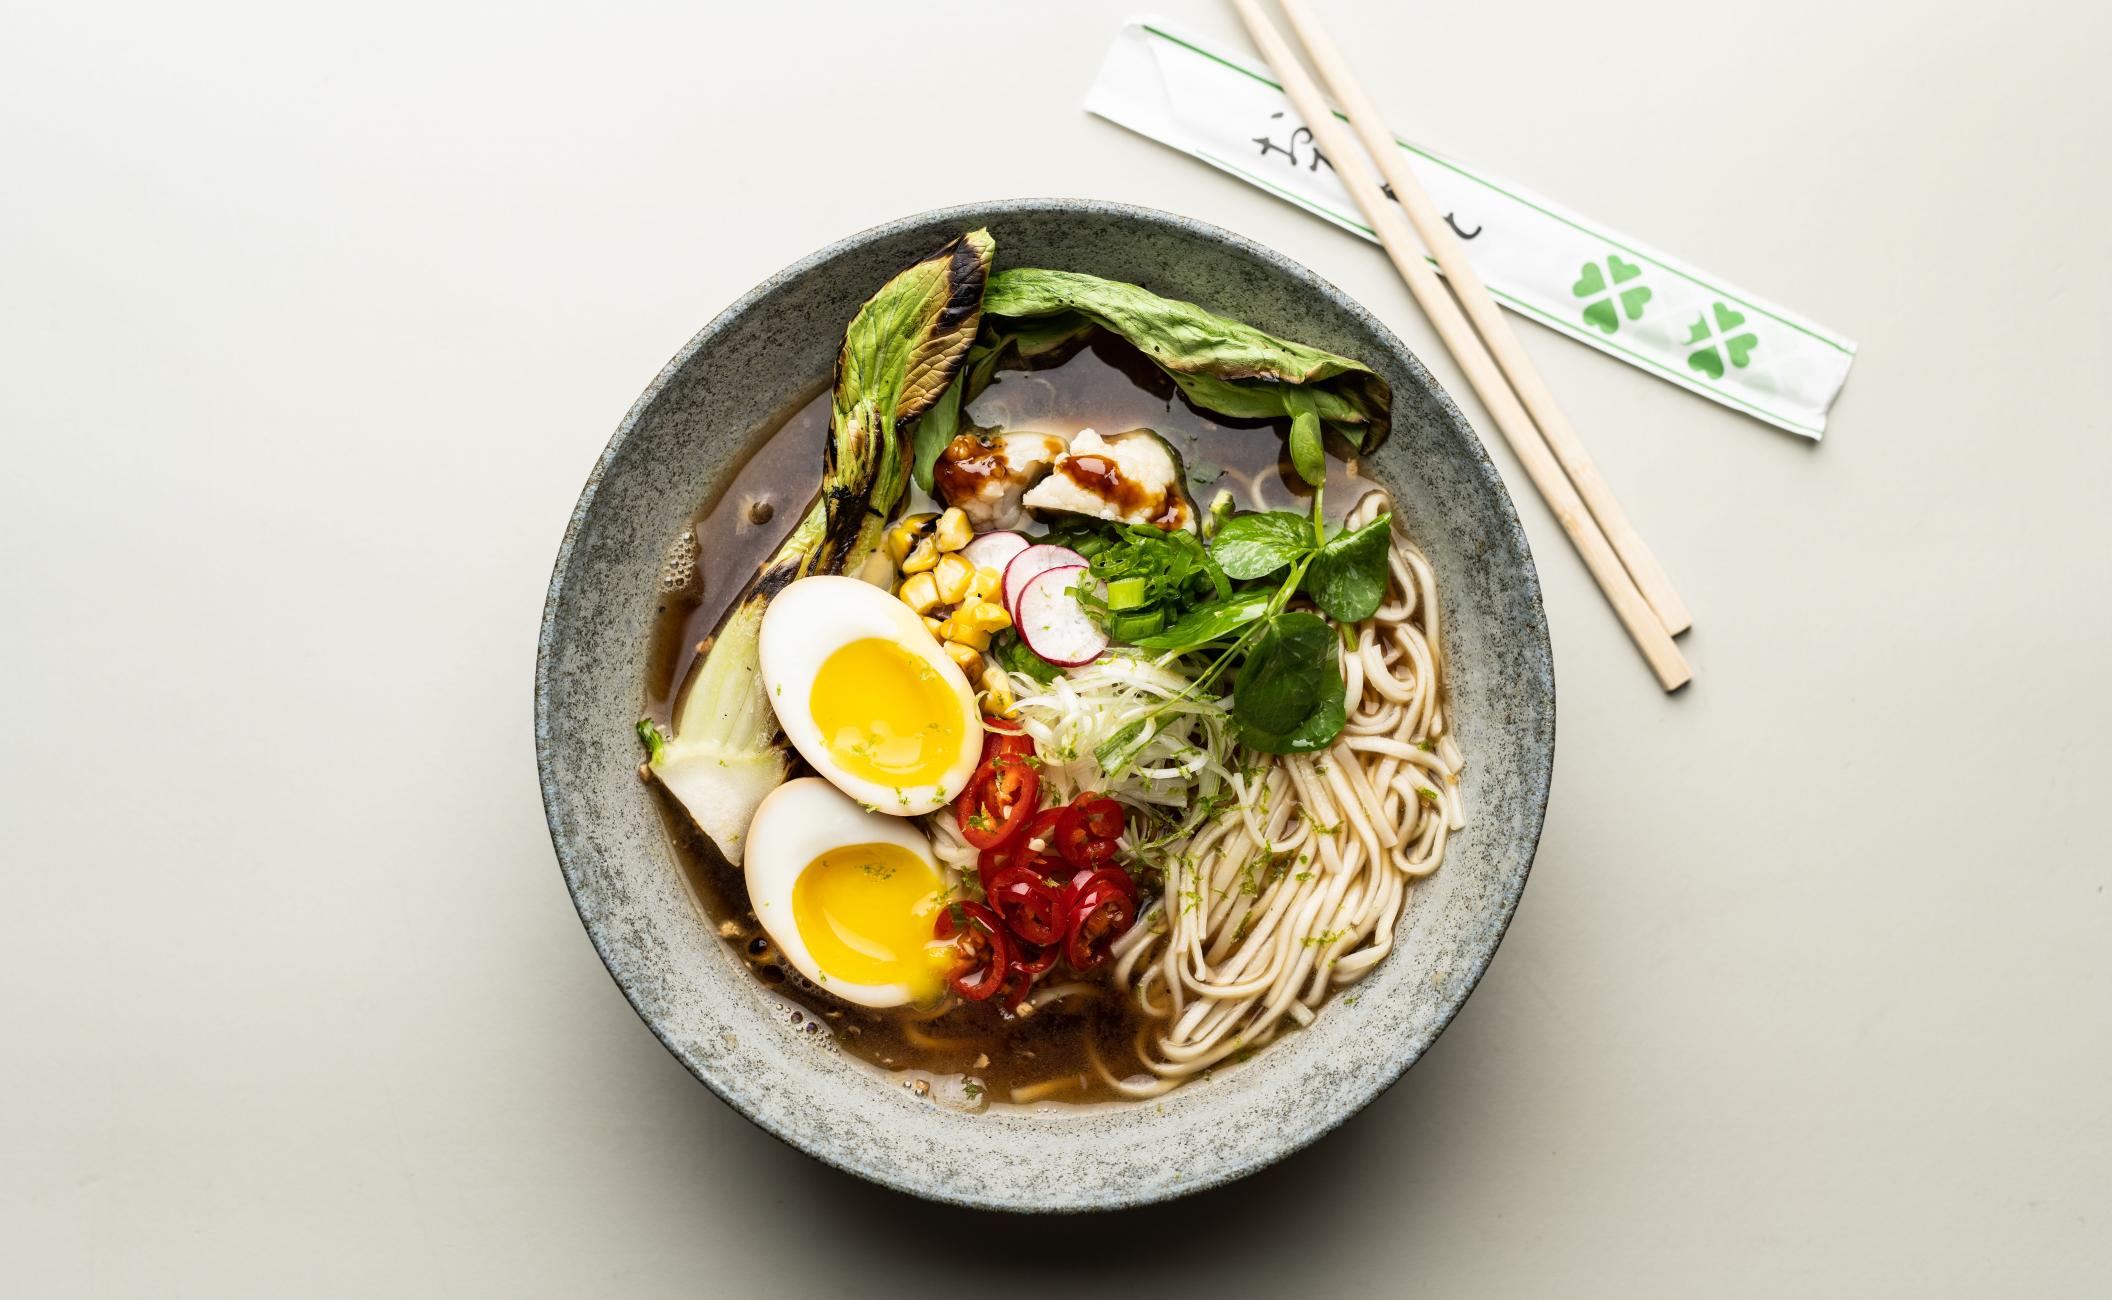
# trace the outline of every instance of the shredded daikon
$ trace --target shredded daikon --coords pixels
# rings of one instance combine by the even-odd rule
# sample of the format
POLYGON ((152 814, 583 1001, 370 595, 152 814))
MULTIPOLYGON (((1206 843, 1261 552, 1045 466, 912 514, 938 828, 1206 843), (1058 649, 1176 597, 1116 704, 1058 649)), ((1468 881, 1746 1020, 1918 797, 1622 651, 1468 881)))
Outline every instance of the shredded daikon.
POLYGON ((1188 696, 1189 678, 1162 663, 1117 652, 1042 684, 1020 673, 1010 676, 1020 725, 1034 738, 1042 766, 1043 802, 1067 801, 1083 790, 1098 790, 1148 815, 1151 841, 1161 841, 1218 808, 1231 787, 1238 751, 1223 699, 1198 699, 1188 696), (1121 745, 1124 729, 1141 723, 1151 733, 1140 745, 1121 745), (1096 752, 1111 744, 1127 753, 1109 769, 1096 752))

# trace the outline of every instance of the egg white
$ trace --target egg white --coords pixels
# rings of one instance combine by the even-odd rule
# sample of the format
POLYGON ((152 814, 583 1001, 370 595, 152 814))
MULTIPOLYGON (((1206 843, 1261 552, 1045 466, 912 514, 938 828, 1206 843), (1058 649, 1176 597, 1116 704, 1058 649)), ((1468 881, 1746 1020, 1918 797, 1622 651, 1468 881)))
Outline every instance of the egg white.
POLYGON ((968 783, 980 760, 983 735, 976 698, 964 674, 943 652, 920 617, 893 595, 856 578, 822 575, 797 580, 780 591, 767 606, 759 632, 758 659, 767 697, 788 739, 818 774, 865 807, 895 816, 919 816, 951 803, 968 783), (958 705, 960 748, 935 783, 900 787, 868 780, 846 771, 830 752, 808 708, 815 677, 829 656, 844 645, 866 638, 888 639, 929 665, 949 688, 958 705))
POLYGON ((938 882, 945 879, 924 836, 909 821, 868 812, 827 782, 816 778, 797 778, 778 787, 759 806, 750 825, 743 868, 750 902, 762 927, 793 966, 831 994, 857 1004, 875 1007, 901 1006, 913 1000, 914 992, 904 984, 860 984, 830 977, 813 958, 797 926, 793 906, 794 886, 803 871, 826 852, 845 846, 876 843, 898 844, 930 865, 938 882))

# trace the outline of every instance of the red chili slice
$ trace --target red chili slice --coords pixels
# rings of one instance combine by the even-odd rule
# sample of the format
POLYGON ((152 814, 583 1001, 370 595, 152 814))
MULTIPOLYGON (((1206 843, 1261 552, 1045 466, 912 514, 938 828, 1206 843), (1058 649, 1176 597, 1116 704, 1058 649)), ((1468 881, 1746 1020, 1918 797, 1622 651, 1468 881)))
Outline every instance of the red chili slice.
POLYGON ((1027 843, 1039 843, 1041 851, 1052 855, 1058 852, 1055 846, 1057 835, 1070 809, 1066 806, 1054 806, 1040 810, 1028 823, 1023 838, 1027 843))
POLYGON ((1028 983, 1051 970, 1059 957, 1061 945, 1053 943, 1043 947, 1029 943, 1019 945, 1012 969, 1016 975, 1024 975, 1028 983))
POLYGON ((1064 810, 1056 829, 1056 847, 1065 859, 1079 866, 1095 866, 1111 860, 1117 850, 1117 840, 1124 827, 1124 815, 1119 804, 1103 796, 1083 795, 1064 810))
POLYGON ((982 850, 978 855, 978 873, 988 893, 988 883, 996 879, 999 874, 1015 866, 1029 868, 1036 876, 1060 891, 1064 882, 1069 878, 1072 868, 1051 852, 1040 851, 1032 847, 1033 839, 1031 833, 1024 833, 996 848, 982 850))
POLYGON ((953 902, 941 910, 934 929, 935 938, 954 941, 957 962, 948 977, 948 984, 959 996, 971 1001, 986 1001, 1000 990, 1011 968, 1011 947, 1003 922, 987 905, 975 901, 953 902))
POLYGON ((1083 866, 1087 865, 1082 856, 1086 851, 1086 836, 1081 815, 1074 804, 1059 809, 1050 840, 1050 852, 1061 855, 1064 860, 1083 866))
POLYGON ((967 842, 978 849, 991 849, 1009 842, 1026 824, 1039 806, 1040 773, 1028 760, 1033 751, 1032 739, 1019 732, 987 733, 981 763, 956 801, 955 811, 958 826, 967 842))
POLYGON ((1113 799, 1103 796, 1085 796, 1074 802, 1074 806, 1078 809, 1087 832, 1094 837, 1111 841, 1119 838, 1125 829, 1126 819, 1121 805, 1113 799))
POLYGON ((1022 835, 1007 843, 994 848, 982 849, 978 855, 978 872, 981 879, 986 882, 994 879, 997 874, 1018 863, 1030 862, 1038 855, 1029 846, 1027 837, 1022 835))
POLYGON ((1074 970, 1083 973, 1093 970, 1108 960, 1113 944, 1134 924, 1135 912, 1133 900, 1112 881, 1095 879, 1072 907, 1069 930, 1064 941, 1064 957, 1074 970))
POLYGON ((1066 925, 1065 896, 1048 884, 1034 864, 1015 861, 994 874, 983 876, 984 889, 989 902, 1018 938, 1034 945, 1055 944, 1063 938, 1066 925))
POLYGON ((1000 755, 1009 755, 1024 760, 1031 759, 1036 751, 1032 737, 1024 733, 1017 723, 1002 719, 986 717, 982 759, 988 761, 1000 755))
POLYGON ((995 743, 1016 746, 1018 752, 1033 753, 1033 741, 1016 721, 985 715, 985 744, 995 743))
POLYGON ((1092 879, 1097 869, 1089 867, 1075 867, 1063 862, 1051 863, 1053 873, 1052 881, 1057 883, 1064 900, 1064 908, 1067 918, 1073 904, 1081 895, 1085 887, 1092 879))
POLYGON ((1076 869, 1069 877, 1063 890, 1066 910, 1071 910, 1084 898, 1089 889, 1104 885, 1122 893, 1134 905, 1139 900, 1139 890, 1133 878, 1119 867, 1107 865, 1097 867, 1076 869))
POLYGON ((1014 944, 1014 960, 1002 992, 998 996, 998 1004, 1005 1012, 1016 1014, 1027 1001, 1034 985, 1042 975, 1053 969, 1061 954, 1061 943, 1042 946, 1022 942, 1014 944))

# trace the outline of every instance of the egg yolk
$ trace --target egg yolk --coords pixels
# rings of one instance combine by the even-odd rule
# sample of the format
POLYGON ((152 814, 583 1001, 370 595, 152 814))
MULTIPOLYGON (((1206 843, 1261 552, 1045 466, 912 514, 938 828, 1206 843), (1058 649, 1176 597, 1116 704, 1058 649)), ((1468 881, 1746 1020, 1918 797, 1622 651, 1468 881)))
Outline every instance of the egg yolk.
POLYGON ((793 919, 812 959, 827 977, 855 984, 907 986, 914 1001, 929 1002, 940 993, 949 953, 932 942, 937 913, 945 901, 944 883, 933 866, 917 854, 896 844, 876 843, 833 848, 811 862, 793 883, 793 919))
POLYGON ((874 637, 851 641, 830 654, 815 675, 808 709, 832 758, 849 774, 875 783, 899 787, 937 785, 961 753, 963 732, 962 710, 954 689, 932 664, 889 639, 874 637))

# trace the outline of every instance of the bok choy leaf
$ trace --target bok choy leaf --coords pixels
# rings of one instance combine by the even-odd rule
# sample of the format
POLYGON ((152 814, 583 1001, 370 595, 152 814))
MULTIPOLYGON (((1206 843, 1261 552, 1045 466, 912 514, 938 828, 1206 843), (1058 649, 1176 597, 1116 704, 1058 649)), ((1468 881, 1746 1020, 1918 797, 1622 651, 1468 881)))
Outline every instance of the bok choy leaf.
POLYGON ((971 401, 981 387, 976 381, 1009 343, 1024 355, 1030 347, 1050 348, 1092 326, 1108 329, 1136 347, 1175 382, 1196 407, 1234 418, 1293 419, 1293 459, 1302 477, 1317 487, 1324 476, 1319 434, 1332 430, 1363 451, 1382 441, 1390 426, 1390 388, 1376 372, 1354 360, 1279 338, 1185 302, 1159 297, 1137 286, 1078 273, 1016 267, 991 275, 984 299, 985 324, 963 397, 971 401))
POLYGON ((900 430, 931 408, 951 386, 978 332, 994 242, 985 230, 963 235, 891 280, 861 307, 850 323, 835 367, 830 439, 825 451, 820 496, 722 624, 685 688, 667 737, 649 719, 638 724, 648 751, 647 769, 680 803, 731 864, 740 865, 749 821, 762 799, 783 780, 790 763, 786 745, 760 677, 756 643, 764 609, 771 597, 792 581, 811 574, 853 572, 878 544, 887 521, 907 488, 911 461, 900 430))

